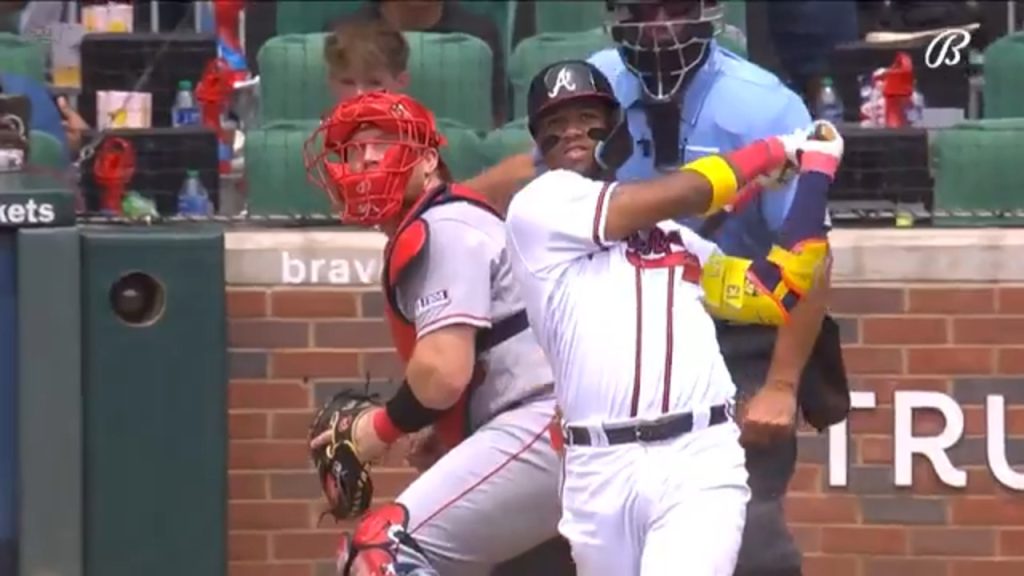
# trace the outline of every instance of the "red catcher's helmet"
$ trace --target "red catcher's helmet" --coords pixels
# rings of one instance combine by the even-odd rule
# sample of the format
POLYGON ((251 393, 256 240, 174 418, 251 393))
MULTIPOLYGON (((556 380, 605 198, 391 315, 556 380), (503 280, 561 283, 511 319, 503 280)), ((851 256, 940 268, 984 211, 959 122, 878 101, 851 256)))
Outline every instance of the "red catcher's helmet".
MULTIPOLYGON (((344 222, 372 226, 388 222, 399 216, 404 200, 405 191, 414 169, 426 149, 437 149, 446 144, 443 136, 438 132, 433 114, 425 107, 410 96, 380 91, 363 94, 337 105, 306 142, 304 148, 305 166, 311 182, 326 192, 344 222), (370 128, 380 132, 372 138, 352 139, 356 134, 370 128), (384 152, 364 162, 369 146, 384 152)), ((438 165, 444 173, 443 164, 438 165)))

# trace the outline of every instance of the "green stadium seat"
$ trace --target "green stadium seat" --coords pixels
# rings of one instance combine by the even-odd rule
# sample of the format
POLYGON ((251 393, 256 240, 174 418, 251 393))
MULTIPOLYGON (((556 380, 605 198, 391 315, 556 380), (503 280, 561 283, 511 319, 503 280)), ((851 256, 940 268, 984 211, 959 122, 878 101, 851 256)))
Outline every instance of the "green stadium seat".
POLYGON ((21 75, 42 82, 46 80, 46 68, 48 43, 10 33, 0 33, 0 72, 21 75))
POLYGON ((504 126, 489 133, 485 141, 485 147, 491 164, 494 164, 510 156, 530 151, 533 147, 533 141, 528 129, 526 118, 520 118, 510 122, 504 126))
MULTIPOLYGON (((309 182, 304 165, 303 150, 304 143, 317 127, 318 121, 306 120, 302 121, 279 121, 248 131, 245 143, 245 176, 249 213, 262 215, 273 214, 291 214, 306 215, 331 213, 331 206, 325 194, 309 182)), ((463 180, 476 175, 487 166, 489 159, 486 153, 483 139, 477 131, 456 121, 438 118, 439 129, 447 140, 447 146, 440 151, 455 180, 463 180)))
POLYGON ((476 13, 487 17, 495 23, 501 36, 502 44, 506 55, 510 52, 510 43, 514 25, 514 20, 517 7, 517 0, 476 0, 469 2, 462 2, 462 6, 476 13))
POLYGON ((306 0, 299 2, 276 2, 276 35, 323 32, 330 22, 353 12, 363 4, 365 0, 306 0))
MULTIPOLYGON (((492 55, 486 43, 475 37, 463 34, 408 32, 404 34, 410 46, 409 74, 411 79, 409 92, 434 111, 437 116, 451 118, 476 129, 487 130, 493 123, 491 93, 492 55)), ((320 119, 333 103, 327 84, 327 76, 322 54, 326 33, 309 33, 273 37, 261 48, 257 57, 261 72, 261 118, 263 122, 320 119)))
POLYGON ((244 172, 249 214, 294 214, 303 215, 331 213, 331 206, 325 194, 310 183, 307 179, 302 151, 304 143, 317 127, 318 120, 278 121, 247 131, 245 143, 245 168, 244 172))
MULTIPOLYGON (((1024 118, 981 120, 964 122, 948 129, 936 131, 931 149, 931 161, 935 179, 934 207, 937 211, 972 210, 991 211, 1011 209, 1024 209, 1024 197, 1019 177, 1020 151, 1024 149, 1024 118)), ((972 226, 1002 224, 1020 225, 1021 221, 1004 218, 992 218, 965 215, 935 218, 935 226, 972 226)))
POLYGON ((1024 31, 1001 37, 988 46, 984 54, 984 118, 1024 118, 1024 31))
POLYGON ((436 116, 451 119, 478 130, 489 130, 493 125, 493 105, 491 96, 493 57, 490 49, 484 41, 476 37, 459 33, 449 33, 406 32, 406 37, 410 47, 409 73, 410 77, 409 93, 433 111, 436 116))
POLYGON ((43 131, 31 130, 29 136, 29 144, 30 148, 29 159, 30 165, 50 170, 63 170, 69 168, 70 160, 64 147, 58 139, 52 135, 43 131))
POLYGON ((318 119, 329 110, 332 100, 328 87, 323 55, 324 33, 292 34, 273 37, 262 46, 257 55, 260 72, 260 116, 263 123, 293 120, 318 119))
POLYGON ((486 151, 485 144, 480 132, 475 129, 455 120, 444 118, 437 118, 438 128, 447 140, 447 145, 441 149, 441 155, 455 181, 463 181, 476 175, 488 166, 490 158, 486 151))
POLYGON ((537 34, 552 33, 580 32, 603 27, 606 21, 607 11, 604 0, 576 0, 572 1, 558 0, 539 0, 534 2, 537 34))
POLYGON ((585 59, 597 51, 612 45, 610 37, 601 28, 581 32, 540 34, 524 40, 516 47, 510 60, 509 75, 513 93, 513 114, 516 118, 526 116, 526 97, 530 81, 541 70, 550 63, 567 59, 585 59))

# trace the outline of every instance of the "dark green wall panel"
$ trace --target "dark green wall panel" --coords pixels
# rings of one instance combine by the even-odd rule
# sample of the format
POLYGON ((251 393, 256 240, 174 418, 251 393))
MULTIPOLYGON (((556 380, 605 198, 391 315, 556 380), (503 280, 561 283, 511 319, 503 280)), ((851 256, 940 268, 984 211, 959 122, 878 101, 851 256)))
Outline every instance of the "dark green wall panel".
POLYGON ((226 449, 227 445, 225 300, 223 238, 221 231, 177 226, 173 228, 82 229, 83 307, 83 372, 85 436, 85 576, 221 576, 226 573, 226 449), (109 288, 125 273, 144 272, 156 278, 166 291, 164 315, 151 325, 131 327, 113 313, 109 288))
POLYGON ((19 557, 19 572, 24 575, 57 574, 64 576, 82 576, 82 441, 80 261, 79 235, 75 228, 48 229, 19 230, 17 239, 18 347, 19 557))

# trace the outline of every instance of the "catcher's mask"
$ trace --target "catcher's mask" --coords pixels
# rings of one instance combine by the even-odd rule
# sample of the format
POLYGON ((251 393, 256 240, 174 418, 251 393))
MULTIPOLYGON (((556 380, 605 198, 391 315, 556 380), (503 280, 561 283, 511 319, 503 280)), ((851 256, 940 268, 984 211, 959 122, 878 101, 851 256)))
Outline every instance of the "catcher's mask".
MULTIPOLYGON (((437 151, 446 141, 438 131, 432 113, 408 95, 385 92, 371 92, 341 103, 335 107, 304 145, 305 167, 312 183, 325 191, 344 222, 369 226, 385 224, 398 218, 406 199, 406 191, 414 171, 427 150, 437 151)), ((443 178, 447 178, 447 170, 438 156, 438 168, 443 178)))
POLYGON ((361 521, 352 535, 345 534, 340 539, 337 551, 336 568, 339 576, 400 576, 408 571, 397 562, 398 549, 402 546, 410 547, 422 555, 423 550, 408 531, 409 513, 405 506, 397 502, 382 506, 368 513, 361 521))
POLYGON ((610 16, 609 29, 627 68, 640 79, 645 99, 656 102, 669 101, 687 84, 709 55, 708 45, 718 30, 724 11, 721 0, 605 0, 610 16))
POLYGON ((585 132, 586 137, 597 143, 593 153, 597 171, 614 173, 632 153, 632 140, 625 117, 608 78, 597 68, 584 60, 564 60, 546 66, 532 79, 527 96, 528 122, 530 133, 542 154, 546 154, 560 144, 568 135, 569 126, 561 126, 565 129, 559 133, 543 133, 542 126, 544 119, 570 106, 597 102, 605 111, 605 120, 587 128, 585 132))

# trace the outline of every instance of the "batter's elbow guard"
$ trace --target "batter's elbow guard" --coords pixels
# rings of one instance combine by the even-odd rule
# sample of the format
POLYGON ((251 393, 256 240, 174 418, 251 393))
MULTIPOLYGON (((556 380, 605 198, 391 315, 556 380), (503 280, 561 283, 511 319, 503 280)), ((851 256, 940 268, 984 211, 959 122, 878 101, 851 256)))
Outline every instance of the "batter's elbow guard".
POLYGON ((828 245, 825 239, 804 241, 794 250, 787 250, 774 245, 765 259, 755 261, 717 253, 708 260, 702 272, 701 284, 704 292, 705 304, 712 316, 720 319, 747 324, 783 325, 787 322, 789 313, 813 286, 827 264, 828 245))
MULTIPOLYGON (((728 256, 719 253, 712 256, 704 265, 701 278, 705 306, 709 313, 717 319, 746 324, 780 325, 786 322, 787 310, 781 303, 781 299, 765 288, 751 271, 752 260, 728 256)), ((780 281, 779 286, 784 286, 780 281)))
POLYGON ((385 410, 389 418, 396 428, 406 434, 417 432, 431 425, 440 419, 444 412, 443 410, 434 410, 423 405, 416 396, 407 381, 403 381, 396 393, 385 405, 385 410))
POLYGON ((830 250, 827 238, 812 238, 800 242, 791 249, 787 249, 774 245, 765 259, 767 263, 777 268, 782 281, 791 292, 801 298, 813 285, 827 264, 830 250))

